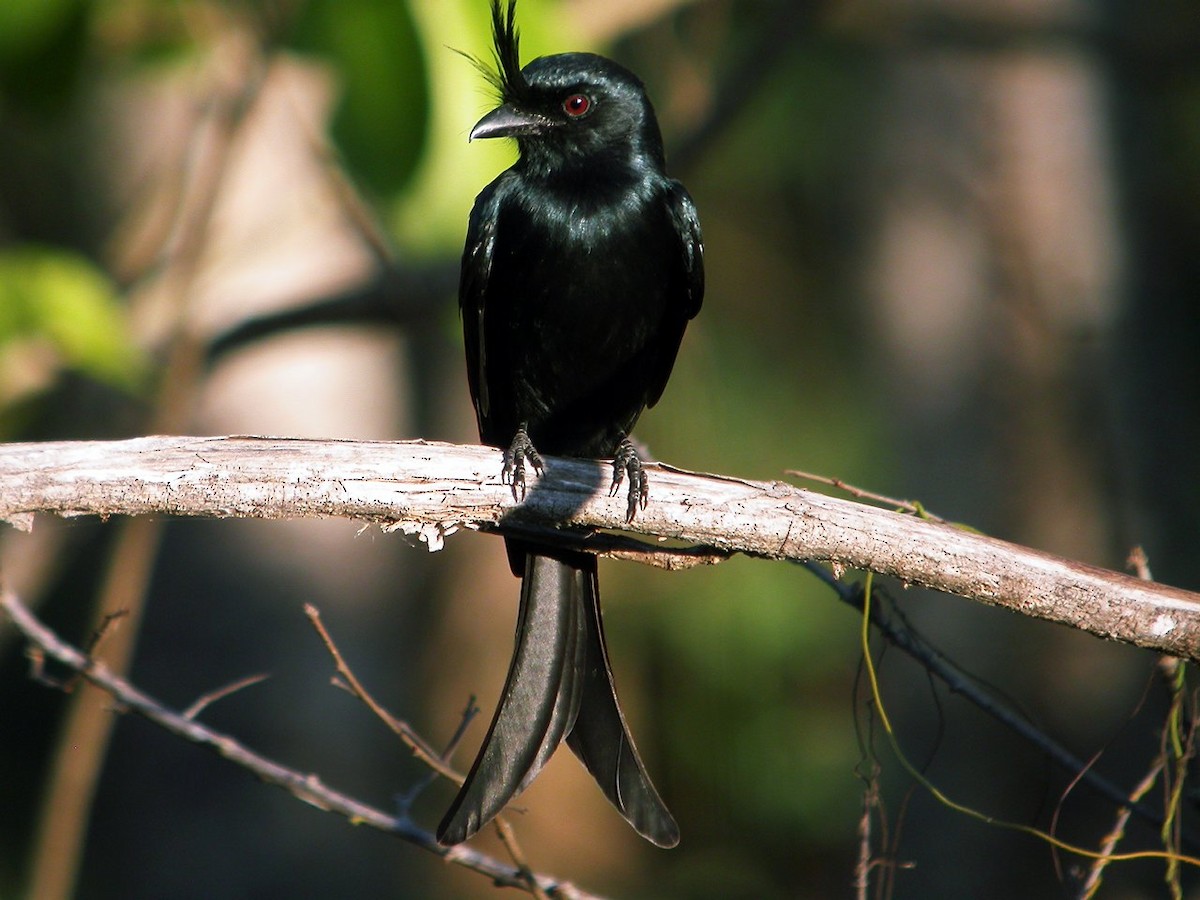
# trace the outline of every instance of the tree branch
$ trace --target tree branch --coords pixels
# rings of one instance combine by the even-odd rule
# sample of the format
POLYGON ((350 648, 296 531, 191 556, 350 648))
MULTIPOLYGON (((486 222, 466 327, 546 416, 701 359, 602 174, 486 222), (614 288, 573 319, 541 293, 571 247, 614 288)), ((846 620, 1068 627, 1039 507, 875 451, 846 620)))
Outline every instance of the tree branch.
POLYGON ((495 449, 428 442, 356 442, 243 437, 150 437, 114 442, 66 442, 0 445, 0 519, 29 529, 37 511, 71 515, 135 515, 148 513, 214 517, 291 518, 337 516, 370 521, 418 537, 434 551, 458 528, 520 533, 644 559, 664 554, 671 566, 718 559, 736 551, 770 559, 828 560, 838 567, 865 569, 924 586, 1177 656, 1200 660, 1200 595, 1032 550, 954 526, 807 491, 787 484, 690 473, 662 465, 650 466, 652 502, 630 527, 624 524, 625 498, 608 498, 609 466, 599 462, 553 458, 520 504, 500 479, 500 453, 495 449), (649 537, 630 548, 629 534, 649 537))

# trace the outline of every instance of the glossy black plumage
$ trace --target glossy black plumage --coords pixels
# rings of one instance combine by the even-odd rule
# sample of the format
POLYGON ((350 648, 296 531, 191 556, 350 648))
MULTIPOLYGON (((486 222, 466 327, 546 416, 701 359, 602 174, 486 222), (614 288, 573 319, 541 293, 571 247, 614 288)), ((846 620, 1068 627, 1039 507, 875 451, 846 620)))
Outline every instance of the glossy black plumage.
MULTIPOLYGON (((505 9, 492 0, 498 74, 488 72, 503 103, 474 127, 471 138, 511 136, 517 138, 521 159, 480 193, 471 214, 459 287, 470 387, 483 442, 517 451, 510 474, 515 492, 523 484, 522 453, 529 443, 543 453, 593 458, 619 456, 630 474, 629 517, 646 498, 638 464, 625 440, 643 409, 657 402, 669 377, 687 322, 699 310, 703 292, 702 244, 695 208, 682 185, 666 176, 659 127, 640 81, 623 67, 593 54, 571 53, 539 58, 520 69, 512 0, 505 9)), ((439 841, 449 845, 467 839, 531 782, 562 740, 566 740, 622 815, 646 838, 664 847, 678 843, 678 828, 652 785, 633 744, 616 698, 601 625, 595 557, 509 540, 509 558, 522 587, 514 656, 498 710, 466 782, 438 830, 439 841)))

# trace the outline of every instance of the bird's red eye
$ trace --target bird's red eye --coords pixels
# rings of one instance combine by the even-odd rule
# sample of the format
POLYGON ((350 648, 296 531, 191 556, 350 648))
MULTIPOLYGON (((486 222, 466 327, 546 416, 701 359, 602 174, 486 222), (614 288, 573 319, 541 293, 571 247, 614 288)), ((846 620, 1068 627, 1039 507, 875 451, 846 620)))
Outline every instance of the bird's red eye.
POLYGON ((586 114, 590 109, 592 104, 590 99, 586 94, 577 93, 569 96, 562 102, 562 108, 567 115, 573 118, 578 118, 586 114))

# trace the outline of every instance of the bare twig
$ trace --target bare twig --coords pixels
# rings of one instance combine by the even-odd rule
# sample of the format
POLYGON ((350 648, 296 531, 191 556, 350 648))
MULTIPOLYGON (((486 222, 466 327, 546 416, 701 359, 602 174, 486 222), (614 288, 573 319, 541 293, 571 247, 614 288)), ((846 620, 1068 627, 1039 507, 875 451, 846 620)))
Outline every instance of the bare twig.
MULTIPOLYGON (((597 552, 629 546, 630 535, 610 532, 634 529, 659 540, 640 542, 644 553, 713 547, 719 556, 739 551, 762 557, 800 560, 829 559, 833 565, 869 569, 1075 626, 1096 634, 1195 657, 1200 642, 1200 599, 1196 595, 1051 556, 959 529, 774 483, 691 474, 661 466, 654 468, 655 503, 628 529, 621 504, 605 497, 606 471, 601 463, 551 458, 548 471, 518 508, 499 478, 497 450, 432 443, 325 442, 246 438, 144 438, 119 442, 0 445, 0 517, 30 525, 34 511, 102 514, 162 512, 190 515, 280 517, 339 515, 372 521, 418 536, 434 548, 460 527, 500 531, 574 543, 597 552)), ((933 649, 886 616, 873 619, 897 646, 920 659, 938 678, 1035 743, 1069 771, 1080 771, 1081 762, 980 688, 933 649)), ((819 566, 809 566, 860 610, 862 598, 819 566)), ((1088 781, 1117 804, 1126 802, 1126 791, 1088 774, 1088 781)))
MULTIPOLYGON (((1163 729, 1161 754, 1166 764, 1164 768, 1164 801, 1165 813, 1160 835, 1165 849, 1177 853, 1182 839, 1182 806, 1190 761, 1194 757, 1197 722, 1192 697, 1187 690, 1185 665, 1180 660, 1172 660, 1173 666, 1166 670, 1171 696, 1171 704, 1163 729)), ((1165 878, 1172 900, 1182 900, 1181 867, 1177 856, 1167 858, 1165 878)))
POLYGON ((100 619, 89 638, 84 648, 89 655, 95 655, 105 641, 116 629, 122 619, 128 618, 130 612, 126 609, 120 609, 110 612, 101 614, 100 619))
POLYGON ((920 503, 894 498, 852 485, 839 478, 826 476, 794 469, 787 469, 784 474, 836 488, 856 498, 880 504, 936 522, 946 522, 946 520, 930 513, 920 503))
POLYGON ((305 604, 304 611, 334 661, 338 674, 344 681, 349 691, 369 708, 374 715, 379 719, 410 748, 414 756, 434 771, 460 786, 465 778, 445 762, 444 756, 435 750, 406 722, 393 715, 377 701, 364 687, 346 662, 321 619, 319 610, 313 604, 305 604))
POLYGON ((1114 853, 1119 842, 1124 836, 1128 821, 1135 806, 1139 805, 1162 773, 1166 762, 1165 757, 1160 756, 1141 781, 1129 794, 1128 802, 1119 808, 1112 828, 1099 847, 1099 851, 1103 856, 1095 860, 1089 870, 1088 876, 1080 890, 1079 897, 1083 900, 1090 900, 1098 890, 1101 884, 1104 871, 1109 863, 1108 857, 1114 853))
POLYGON ((1144 581, 1154 581, 1149 566, 1148 558, 1144 549, 1140 546, 1135 546, 1130 552, 1127 558, 1126 563, 1127 567, 1133 570, 1137 578, 1144 581))
MULTIPOLYGON (((939 679, 954 693, 962 697, 1045 753, 1050 760, 1113 802, 1123 806, 1128 802, 1126 791, 1105 778, 1032 723, 1023 715, 984 689, 966 672, 925 640, 900 617, 887 615, 884 603, 873 603, 871 607, 871 622, 884 636, 888 643, 915 659, 931 676, 939 679)), ((842 582, 816 563, 802 563, 803 567, 814 574, 835 592, 844 603, 861 612, 863 605, 863 589, 861 585, 842 582)), ((1143 819, 1158 825, 1162 823, 1162 814, 1139 803, 1132 808, 1143 819)), ((877 588, 875 593, 882 598, 882 594, 877 588)))
MULTIPOLYGON (((461 785, 466 779, 447 762, 453 750, 465 732, 467 725, 478 711, 472 698, 463 714, 461 722, 444 752, 440 754, 406 722, 398 718, 380 704, 365 688, 349 666, 321 619, 320 613, 314 605, 305 603, 305 613, 316 630, 334 661, 338 673, 342 681, 335 680, 366 705, 376 717, 385 723, 431 771, 461 785)), ((545 900, 545 895, 528 863, 512 828, 502 815, 494 819, 494 827, 514 864, 525 879, 528 889, 540 900, 545 900)), ((402 797, 405 810, 431 781, 422 779, 402 797)))
MULTIPOLYGON (((316 808, 340 815, 356 824, 365 825, 390 834, 453 863, 486 876, 498 885, 530 891, 530 879, 523 871, 464 845, 448 848, 438 845, 434 835, 414 824, 403 810, 397 817, 325 785, 317 775, 299 772, 254 752, 229 735, 217 731, 171 709, 62 640, 31 613, 11 591, 0 589, 0 609, 32 644, 48 656, 111 695, 122 709, 139 714, 175 735, 209 749, 316 808)), ((532 880, 545 897, 564 897, 599 900, 564 881, 542 874, 532 874, 532 880)))
POLYGON ((449 759, 461 741, 470 723, 480 711, 476 703, 475 695, 471 695, 462 713, 458 727, 446 745, 441 755, 442 759, 449 759))
POLYGON ((864 777, 862 808, 858 829, 858 855, 854 871, 853 885, 856 900, 868 900, 870 885, 870 873, 872 866, 872 836, 871 825, 873 816, 878 812, 880 803, 879 788, 877 777, 877 767, 873 767, 869 777, 864 777))
POLYGON ((498 816, 493 822, 493 826, 501 841, 517 869, 521 874, 531 894, 540 900, 549 900, 538 882, 537 876, 530 867, 511 825, 504 816, 498 816))
POLYGON ((204 694, 195 701, 180 714, 185 718, 193 720, 211 704, 242 690, 262 682, 271 676, 263 673, 244 677, 229 684, 204 694))

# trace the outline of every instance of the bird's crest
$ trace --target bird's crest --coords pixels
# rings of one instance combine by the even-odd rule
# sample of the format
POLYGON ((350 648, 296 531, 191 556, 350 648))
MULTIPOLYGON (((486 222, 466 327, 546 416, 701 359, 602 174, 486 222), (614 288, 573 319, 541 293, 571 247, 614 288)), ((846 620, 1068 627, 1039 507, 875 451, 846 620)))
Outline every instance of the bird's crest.
POLYGON ((482 58, 463 53, 474 65, 483 76, 497 91, 501 102, 521 105, 529 99, 530 87, 521 70, 519 51, 519 31, 516 26, 515 18, 516 0, 507 0, 506 10, 503 0, 492 0, 492 19, 494 67, 482 58))

